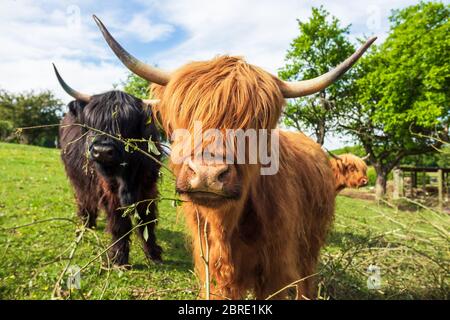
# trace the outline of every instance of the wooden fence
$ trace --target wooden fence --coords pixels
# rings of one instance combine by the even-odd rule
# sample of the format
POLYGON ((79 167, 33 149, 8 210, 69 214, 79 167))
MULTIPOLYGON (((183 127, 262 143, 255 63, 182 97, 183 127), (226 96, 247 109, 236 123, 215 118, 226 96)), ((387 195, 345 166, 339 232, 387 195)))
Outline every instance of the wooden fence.
POLYGON ((449 193, 448 186, 448 179, 450 175, 450 168, 410 167, 402 167, 404 166, 395 168, 393 172, 394 180, 394 185, 393 198, 398 199, 405 196, 404 177, 404 173, 409 173, 411 180, 411 184, 410 188, 411 196, 413 196, 414 189, 417 188, 419 173, 421 178, 421 185, 423 190, 426 190, 427 180, 427 173, 437 173, 438 202, 439 209, 442 210, 444 202, 444 193, 449 193))

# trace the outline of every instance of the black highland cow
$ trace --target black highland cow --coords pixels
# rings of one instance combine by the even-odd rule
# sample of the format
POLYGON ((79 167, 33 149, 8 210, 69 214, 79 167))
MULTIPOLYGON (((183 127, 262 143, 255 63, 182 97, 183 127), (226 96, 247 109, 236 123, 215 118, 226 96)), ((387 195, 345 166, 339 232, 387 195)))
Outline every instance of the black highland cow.
MULTIPOLYGON (((131 216, 125 215, 123 208, 147 199, 154 199, 158 196, 157 183, 160 165, 149 157, 138 152, 126 152, 124 143, 106 135, 75 124, 80 124, 123 139, 150 139, 155 142, 159 150, 159 133, 154 123, 151 108, 143 101, 121 91, 112 91, 97 95, 89 96, 73 90, 63 81, 55 67, 55 72, 60 83, 66 92, 76 99, 68 104, 69 110, 62 121, 59 133, 59 141, 62 151, 61 156, 68 176, 74 188, 79 216, 88 227, 95 227, 98 210, 102 208, 107 213, 108 230, 112 235, 113 243, 122 238, 110 250, 109 254, 113 262, 118 265, 128 265, 130 235, 123 236, 132 229, 131 216)), ((156 262, 161 262, 162 248, 157 244, 154 231, 156 222, 138 228, 138 233, 143 242, 143 246, 146 256, 156 262)), ((155 202, 145 201, 137 205, 137 212, 142 223, 147 223, 157 218, 157 207, 155 202)), ((147 150, 147 143, 140 143, 139 147, 143 150, 147 150)), ((159 155, 152 155, 159 160, 159 155)))

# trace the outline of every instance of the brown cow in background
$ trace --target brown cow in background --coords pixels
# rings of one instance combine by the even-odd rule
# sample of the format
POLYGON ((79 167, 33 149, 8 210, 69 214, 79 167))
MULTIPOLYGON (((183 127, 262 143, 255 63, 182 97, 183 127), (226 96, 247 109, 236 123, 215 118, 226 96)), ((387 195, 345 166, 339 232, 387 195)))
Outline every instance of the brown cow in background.
POLYGON ((364 160, 366 158, 361 158, 355 155, 348 153, 337 156, 330 153, 332 157, 330 161, 334 176, 335 180, 335 188, 337 193, 341 191, 345 188, 357 188, 361 187, 366 186, 368 182, 367 171, 367 166, 364 160))
MULTIPOLYGON (((195 269, 203 285, 202 295, 208 298, 207 291, 210 285, 210 297, 218 299, 242 299, 251 291, 257 299, 270 298, 313 298, 315 294, 313 279, 320 250, 324 243, 334 217, 335 188, 333 175, 326 153, 316 144, 302 134, 286 132, 279 132, 279 171, 273 175, 260 175, 261 163, 253 164, 218 164, 208 160, 196 158, 194 154, 188 155, 182 163, 175 162, 173 150, 182 142, 176 140, 172 142, 171 166, 176 177, 176 187, 183 201, 182 208, 192 235, 195 269), (208 260, 208 269, 202 255, 208 260), (290 285, 290 290, 281 290, 290 285)), ((272 135, 280 116, 286 98, 305 96, 323 90, 351 67, 376 38, 371 39, 360 49, 335 69, 317 78, 293 83, 285 82, 238 57, 221 56, 208 61, 190 63, 169 74, 139 61, 128 53, 113 39, 100 20, 94 17, 110 47, 126 66, 136 74, 163 87, 158 89, 160 101, 158 108, 162 123, 169 136, 179 128, 193 134, 196 121, 201 121, 204 130, 217 128, 222 132, 228 129, 266 129, 272 135)), ((218 146, 211 151, 224 157, 228 155, 218 146)))

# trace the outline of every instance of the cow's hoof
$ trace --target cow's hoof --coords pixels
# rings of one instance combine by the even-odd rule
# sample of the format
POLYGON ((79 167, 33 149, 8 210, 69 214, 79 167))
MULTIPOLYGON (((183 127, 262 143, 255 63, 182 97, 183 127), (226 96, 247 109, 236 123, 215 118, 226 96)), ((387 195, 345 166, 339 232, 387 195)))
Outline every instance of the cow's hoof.
POLYGON ((114 266, 123 267, 124 267, 126 270, 128 265, 129 266, 128 269, 132 266, 129 264, 128 255, 123 253, 110 251, 109 256, 110 261, 114 266))
POLYGON ((115 264, 115 266, 114 264, 115 268, 118 268, 116 269, 127 271, 132 269, 132 265, 131 264, 127 264, 119 265, 115 264))
POLYGON ((152 261, 156 264, 161 264, 163 263, 162 254, 162 248, 158 245, 153 245, 151 248, 147 247, 147 250, 144 250, 146 255, 148 259, 152 261))
POLYGON ((155 259, 150 258, 152 262, 158 265, 164 264, 163 263, 163 261, 161 257, 159 258, 153 258, 155 259))

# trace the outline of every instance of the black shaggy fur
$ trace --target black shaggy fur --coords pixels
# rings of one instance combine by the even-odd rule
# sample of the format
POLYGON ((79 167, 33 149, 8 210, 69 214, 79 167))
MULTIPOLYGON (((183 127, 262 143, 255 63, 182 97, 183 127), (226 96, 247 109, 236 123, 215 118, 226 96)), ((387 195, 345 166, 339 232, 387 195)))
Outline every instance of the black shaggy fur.
MULTIPOLYGON (((74 188, 78 209, 78 216, 90 227, 95 227, 98 210, 102 208, 107 212, 108 230, 112 235, 112 241, 115 242, 131 230, 132 226, 130 216, 124 214, 124 208, 145 199, 155 199, 158 195, 157 182, 160 166, 157 162, 138 152, 126 152, 124 143, 74 124, 83 124, 114 136, 126 139, 150 139, 159 143, 159 134, 150 108, 144 105, 141 100, 120 91, 112 91, 94 96, 88 104, 77 100, 69 103, 69 111, 63 118, 59 134, 59 142, 62 149, 61 157, 64 163, 66 172, 74 188), (113 147, 114 153, 113 159, 105 163, 93 160, 92 149, 95 144, 107 144, 113 147)), ((143 241, 143 246, 146 256, 155 261, 161 261, 161 247, 157 245, 154 230, 156 222, 139 228, 138 233, 143 241), (148 238, 144 239, 145 228, 147 228, 148 238)), ((110 251, 110 256, 116 265, 128 265, 129 255, 129 234, 113 246, 110 251)), ((155 202, 143 202, 136 207, 141 222, 145 223, 157 219, 157 207, 155 202)), ((140 149, 147 151, 147 143, 140 143, 140 149)), ((159 155, 152 155, 159 160, 159 155)))

